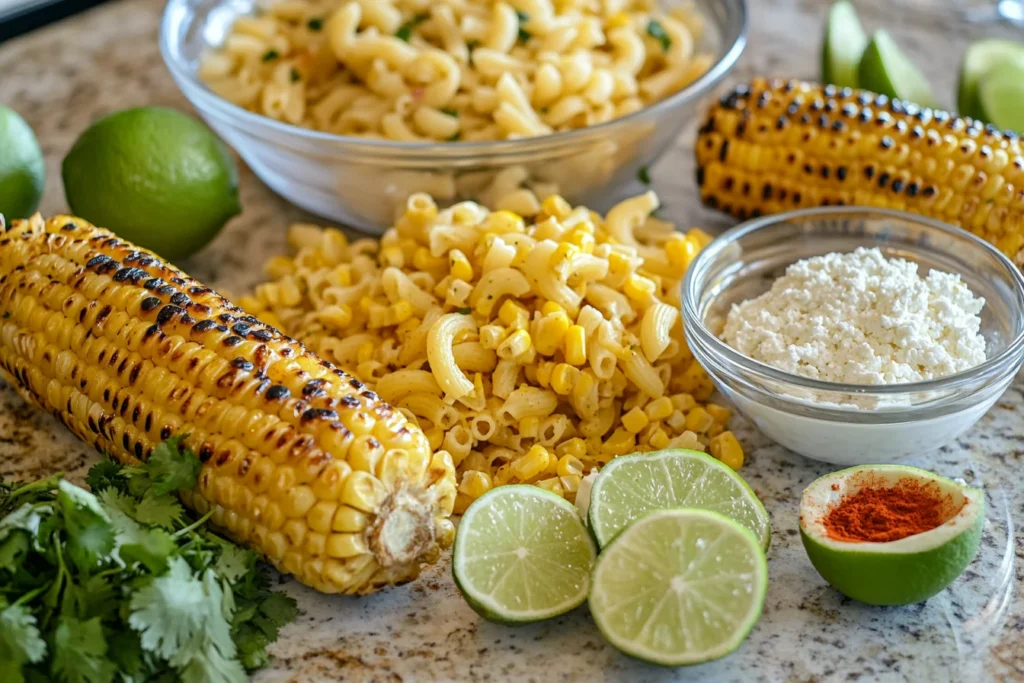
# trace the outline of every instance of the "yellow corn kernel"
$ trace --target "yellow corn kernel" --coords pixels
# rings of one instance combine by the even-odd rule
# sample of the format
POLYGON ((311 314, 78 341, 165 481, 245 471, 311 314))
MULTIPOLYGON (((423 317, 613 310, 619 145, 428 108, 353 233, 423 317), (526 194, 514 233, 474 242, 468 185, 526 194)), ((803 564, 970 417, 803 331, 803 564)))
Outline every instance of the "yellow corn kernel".
POLYGON ((560 348, 571 325, 568 315, 563 311, 557 311, 543 316, 536 324, 536 336, 535 345, 538 353, 548 356, 552 355, 560 348))
POLYGON ((529 315, 525 308, 508 298, 502 305, 499 310, 498 315, 499 319, 507 326, 517 329, 523 329, 527 326, 529 315))
POLYGON ((480 227, 483 232, 492 232, 498 234, 517 233, 521 233, 525 232, 525 224, 522 217, 510 211, 504 210, 490 213, 484 220, 480 227))
POLYGON ((664 430, 659 427, 650 436, 648 440, 650 446, 656 449, 663 449, 668 447, 670 439, 664 430))
POLYGON ((624 428, 631 433, 636 434, 646 427, 649 422, 649 419, 643 410, 639 407, 635 407, 621 417, 621 422, 624 428))
POLYGON ((723 424, 727 424, 731 418, 732 412, 729 408, 713 403, 708 403, 704 406, 707 411, 717 423, 723 424))
POLYGON ((685 413, 693 409, 697 404, 695 399, 691 394, 681 393, 670 396, 671 403, 674 408, 684 413, 685 413))
POLYGON ((475 500, 492 488, 493 484, 491 475, 482 471, 471 470, 463 473, 461 482, 459 486, 458 491, 475 500))
POLYGON ((625 276, 633 271, 633 262, 623 253, 617 251, 613 251, 608 254, 609 274, 625 276))
POLYGON ((542 201, 541 206, 543 212, 549 216, 561 220, 569 216, 572 211, 571 205, 562 197, 558 195, 551 195, 542 201))
POLYGON ((427 437, 428 443, 432 451, 439 450, 444 439, 445 431, 438 427, 434 427, 424 432, 425 436, 427 437))
POLYGON ((328 305, 321 309, 317 314, 317 318, 327 327, 336 330, 344 330, 352 321, 352 310, 348 305, 342 304, 340 305, 328 305))
POLYGON ((582 461, 578 458, 572 455, 566 454, 561 457, 558 461, 557 468, 557 474, 560 476, 569 476, 573 475, 582 476, 584 467, 582 461))
POLYGON ((540 417, 530 415, 522 418, 518 425, 518 432, 521 437, 526 438, 537 438, 540 422, 540 417))
POLYGON ((536 375, 536 383, 544 388, 549 388, 553 370, 556 364, 549 361, 544 361, 526 368, 528 377, 532 366, 535 369, 536 375))
POLYGON ((691 240, 697 244, 698 250, 702 249, 713 241, 713 237, 699 228, 691 228, 686 235, 687 239, 691 240))
POLYGON ((585 440, 579 437, 575 437, 562 442, 558 447, 559 453, 563 455, 570 455, 579 459, 586 457, 587 453, 587 446, 585 440))
POLYGON ((674 407, 671 398, 666 395, 652 401, 645 406, 644 411, 647 417, 651 421, 657 421, 664 420, 672 414, 674 407))
POLYGON ((589 254, 593 253, 595 245, 595 239, 591 233, 581 229, 577 228, 566 235, 564 239, 579 248, 582 253, 589 254))
POLYGON ((689 266, 696 257, 700 249, 695 242, 681 235, 670 238, 665 244, 664 249, 671 265, 683 272, 687 270, 689 266))
POLYGON ((725 431, 725 426, 720 423, 716 422, 706 431, 705 436, 709 439, 719 435, 725 431))
POLYGON ((449 267, 449 271, 451 275, 458 279, 468 282, 472 281, 473 277, 473 269, 466 255, 460 249, 451 249, 448 253, 449 267))
POLYGON ((492 482, 495 487, 507 484, 511 481, 513 475, 512 474, 511 465, 507 463, 498 467, 493 474, 492 482))
POLYGON ((326 551, 327 555, 332 558, 342 559, 361 555, 367 552, 367 546, 361 534, 343 533, 333 533, 327 538, 326 551))
POLYGON ((635 274, 632 274, 627 278, 623 288, 624 293, 631 299, 638 302, 643 303, 650 301, 654 296, 657 290, 656 284, 649 278, 635 274))
POLYGON ((701 406, 697 406, 687 414, 685 424, 687 429, 699 434, 706 432, 712 425, 715 422, 711 415, 701 406))
POLYGON ((586 351, 586 337, 584 328, 579 325, 571 325, 566 333, 564 343, 564 353, 566 361, 572 365, 581 366, 586 363, 587 356, 586 351))
POLYGON ((415 252, 413 258, 413 265, 417 270, 428 271, 438 270, 446 265, 446 260, 442 257, 436 257, 431 254, 429 249, 425 247, 419 247, 415 252))
POLYGON ((399 268, 402 268, 405 264, 405 256, 401 248, 396 246, 390 246, 381 249, 379 257, 383 265, 399 268))
POLYGON ((744 464, 744 455, 742 447, 734 435, 731 431, 726 431, 710 440, 710 453, 715 457, 734 470, 738 470, 744 464))
POLYGON ((552 301, 546 301, 541 308, 541 312, 543 316, 559 314, 566 314, 565 309, 557 303, 552 301))
POLYGON ((605 24, 607 29, 611 29, 628 27, 631 24, 632 20, 629 13, 621 11, 607 17, 605 24))
POLYGON ((322 533, 326 533, 330 531, 333 518, 338 507, 337 503, 333 501, 321 500, 313 506, 307 515, 307 522, 311 530, 322 533))
POLYGON ((365 342, 358 347, 357 354, 357 363, 364 363, 373 359, 375 349, 375 345, 371 342, 365 342))
POLYGON ((532 345, 531 337, 526 330, 519 329, 508 336, 497 348, 497 354, 499 358, 506 359, 516 359, 521 357, 529 351, 532 345))
POLYGON ((633 451, 635 446, 635 435, 622 427, 618 427, 602 444, 601 450, 603 454, 610 455, 619 455, 629 453, 633 451))
POLYGON ((507 333, 506 328, 496 324, 487 324, 479 328, 480 343, 487 349, 497 349, 505 338, 507 333))
POLYGON ((389 310, 389 323, 392 325, 397 325, 409 319, 413 316, 414 310, 411 303, 407 301, 401 301, 392 305, 389 310))
POLYGON ((553 493, 561 497, 564 497, 564 490, 558 477, 552 477, 550 478, 542 479, 536 483, 537 486, 553 493))
POLYGON ((512 474, 520 481, 525 482, 529 481, 547 469, 551 456, 547 449, 539 445, 533 445, 530 450, 513 461, 511 466, 512 474))
POLYGON ((550 385, 552 390, 561 395, 565 396, 569 395, 580 376, 580 369, 566 363, 560 363, 555 365, 550 378, 550 385))

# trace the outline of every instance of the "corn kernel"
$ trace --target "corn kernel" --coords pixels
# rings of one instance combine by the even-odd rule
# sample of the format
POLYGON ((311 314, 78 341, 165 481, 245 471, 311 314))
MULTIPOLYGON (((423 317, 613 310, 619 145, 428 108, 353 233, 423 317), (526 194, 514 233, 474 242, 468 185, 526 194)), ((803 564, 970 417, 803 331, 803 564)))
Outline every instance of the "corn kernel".
POLYGON ((500 325, 492 324, 481 326, 479 333, 481 344, 487 349, 497 349, 504 339, 507 333, 506 329, 500 325))
POLYGON ((587 453, 587 446, 585 440, 576 436, 561 443, 558 447, 559 453, 563 455, 570 455, 580 459, 586 457, 587 453))
POLYGON ((519 358, 531 348, 532 344, 531 337, 527 331, 520 329, 511 334, 498 346, 497 351, 498 357, 506 360, 519 358))
POLYGON ((541 312, 543 316, 558 314, 565 314, 566 312, 564 308, 556 302, 550 301, 546 301, 541 308, 541 312))
POLYGON ((672 395, 670 398, 672 405, 675 409, 685 413, 693 409, 697 404, 695 398, 690 394, 682 393, 672 395))
MULTIPOLYGON (((347 305, 330 305, 323 308, 317 313, 317 317, 325 326, 338 331, 344 330, 352 321, 352 309, 347 305)), ((264 321, 266 316, 262 315, 264 321)))
POLYGON ((706 432, 713 424, 714 420, 708 412, 701 406, 697 406, 686 415, 686 428, 691 431, 698 433, 698 434, 706 432))
POLYGON ((704 369, 696 362, 691 362, 689 365, 678 378, 679 382, 679 386, 683 391, 691 394, 696 400, 701 401, 708 400, 714 391, 714 386, 704 369))
POLYGON ((492 232, 498 234, 517 233, 521 233, 525 232, 525 224, 523 218, 511 211, 503 210, 489 214, 484 220, 480 227, 485 232, 492 232))
POLYGON ((326 547, 326 552, 329 557, 340 559, 354 557, 365 554, 368 550, 361 534, 343 533, 333 533, 328 537, 326 547))
POLYGON ((558 477, 552 477, 550 478, 542 479, 536 483, 537 486, 553 493, 561 497, 564 497, 564 490, 558 477))
POLYGON ((558 461, 557 470, 558 476, 568 476, 573 475, 582 476, 583 470, 583 464, 580 459, 570 454, 565 454, 558 461))
POLYGON ((695 258, 700 249, 698 245, 693 241, 688 239, 684 236, 674 236, 667 241, 664 247, 670 263, 682 272, 685 272, 695 258))
POLYGON ((471 503, 472 503, 473 499, 464 493, 458 492, 453 503, 453 514, 459 515, 465 513, 471 503))
POLYGON ((536 324, 536 336, 535 345, 538 353, 548 356, 553 355, 560 348, 571 325, 568 315, 563 310, 544 315, 536 324))
POLYGON ((658 427, 651 435, 648 441, 650 446, 656 449, 664 449, 668 447, 670 439, 664 430, 658 427))
POLYGON ((556 364, 548 361, 545 361, 526 368, 528 378, 532 367, 534 368, 536 373, 536 384, 544 388, 550 388, 550 382, 554 367, 556 367, 556 364))
POLYGON ((565 347, 564 354, 567 362, 573 365, 580 366, 586 363, 586 337, 584 328, 579 325, 573 325, 567 330, 564 343, 565 347))
POLYGON ((426 436, 431 450, 435 451, 439 449, 443 441, 445 434, 444 430, 443 430, 438 427, 434 427, 424 432, 425 436, 426 436))
POLYGON ((555 365, 550 378, 550 387, 557 393, 561 395, 566 396, 570 394, 573 387, 580 377, 580 369, 566 363, 560 363, 555 365))
POLYGON ((595 239, 591 233, 580 229, 575 229, 564 237, 567 241, 577 246, 581 252, 588 254, 592 254, 595 247, 595 239))
POLYGON ((453 249, 448 252, 449 266, 449 271, 451 275, 458 279, 468 282, 473 279, 473 269, 466 255, 460 249, 453 249))
POLYGON ((373 359, 375 349, 375 345, 371 342, 365 342, 358 347, 357 354, 357 363, 364 363, 373 359))
POLYGON ((399 268, 402 268, 405 263, 405 256, 400 247, 394 246, 381 248, 379 257, 383 265, 399 268))
POLYGON ((624 276, 633 270, 633 263, 626 255, 617 251, 613 251, 608 254, 609 273, 624 276))
POLYGON ((649 419, 643 410, 639 407, 635 407, 621 417, 621 422, 627 431, 633 434, 639 433, 649 423, 649 419))
POLYGON ((414 310, 411 303, 407 301, 401 301, 392 305, 389 310, 389 325, 397 325, 409 319, 413 316, 414 310))
POLYGON ((536 438, 539 430, 540 420, 538 416, 526 416, 521 419, 518 425, 518 432, 521 437, 526 438, 536 438))
POLYGON ((663 396, 647 404, 644 409, 647 416, 650 421, 658 421, 666 419, 673 412, 674 408, 671 397, 663 396))
POLYGON ((446 264, 445 260, 441 257, 434 257, 426 247, 419 247, 414 254, 413 259, 413 264, 417 270, 426 271, 436 270, 446 264))
POLYGON ((461 482, 458 489, 460 493, 464 494, 472 499, 478 498, 492 488, 493 484, 490 474, 480 471, 471 470, 463 473, 461 482))
POLYGON ((619 427, 602 443, 601 452, 606 455, 619 455, 629 453, 633 451, 635 446, 635 435, 622 427, 619 427))
POLYGON ((620 11, 608 17, 606 21, 606 28, 611 29, 629 27, 631 20, 629 13, 620 11))
POLYGON ((528 313, 525 308, 508 298, 502 305, 499 310, 498 315, 499 319, 507 326, 517 329, 524 329, 528 321, 528 313))
POLYGON ((641 303, 645 303, 651 300, 656 292, 657 288, 655 284, 651 279, 636 274, 632 274, 627 278, 622 290, 629 298, 641 303))
POLYGON ((738 470, 744 464, 744 455, 742 447, 734 435, 731 431, 726 431, 710 440, 710 451, 712 455, 734 470, 738 470))
POLYGON ((713 403, 708 403, 704 407, 716 422, 724 425, 728 423, 731 417, 732 412, 729 408, 713 403))
POLYGON ((720 423, 716 422, 706 431, 705 436, 709 439, 719 435, 725 431, 725 426, 720 423))
POLYGON ((713 237, 699 228, 692 228, 686 233, 686 238, 693 241, 697 246, 699 251, 705 247, 713 241, 713 237))
POLYGON ((526 482, 532 479, 547 469, 550 456, 549 452, 542 446, 534 444, 526 454, 520 456, 512 463, 511 467, 512 473, 519 481, 526 482))
POLYGON ((571 205, 562 197, 558 195, 551 195, 542 201, 541 206, 544 213, 557 219, 561 220, 569 216, 572 211, 571 205))

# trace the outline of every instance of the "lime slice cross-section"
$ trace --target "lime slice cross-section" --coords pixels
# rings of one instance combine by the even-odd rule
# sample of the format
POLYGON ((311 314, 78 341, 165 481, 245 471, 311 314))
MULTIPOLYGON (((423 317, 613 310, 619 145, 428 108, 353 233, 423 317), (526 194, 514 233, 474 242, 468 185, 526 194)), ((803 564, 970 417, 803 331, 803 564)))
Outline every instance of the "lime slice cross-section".
POLYGON ((874 33, 862 56, 858 72, 860 87, 875 92, 923 106, 932 106, 936 103, 930 87, 924 76, 885 30, 881 30, 874 33))
POLYGON ((595 480, 590 496, 588 524, 598 544, 602 548, 633 521, 653 510, 685 507, 712 510, 733 519, 752 531, 763 548, 769 547, 770 527, 768 514, 752 490, 734 470, 705 453, 680 449, 638 454, 615 458, 603 468, 595 480))
POLYGON ((993 124, 1001 129, 1024 133, 1024 63, 1006 62, 995 67, 983 76, 978 89, 980 110, 979 119, 993 124))
POLYGON ((841 0, 831 6, 827 19, 822 49, 822 79, 824 83, 853 88, 858 87, 859 81, 857 72, 861 57, 867 44, 867 38, 852 4, 847 0, 841 0))
POLYGON ((958 110, 960 115, 985 120, 979 100, 979 84, 983 77, 995 67, 1004 63, 1011 63, 1024 67, 1024 43, 1009 40, 989 39, 976 42, 970 45, 964 55, 959 76, 958 91, 958 110))
POLYGON ((459 526, 453 553, 453 573, 455 581, 470 606, 485 618, 502 623, 526 623, 558 616, 582 604, 588 594, 590 573, 596 554, 596 549, 574 506, 562 498, 537 487, 525 485, 514 485, 496 488, 477 499, 465 512, 459 526))
POLYGON ((651 663, 672 666, 699 663, 719 658, 736 649, 749 633, 760 616, 766 593, 768 572, 764 554, 757 539, 748 529, 717 513, 702 509, 657 510, 628 527, 602 552, 595 567, 589 604, 594 621, 610 643, 625 653, 651 663))

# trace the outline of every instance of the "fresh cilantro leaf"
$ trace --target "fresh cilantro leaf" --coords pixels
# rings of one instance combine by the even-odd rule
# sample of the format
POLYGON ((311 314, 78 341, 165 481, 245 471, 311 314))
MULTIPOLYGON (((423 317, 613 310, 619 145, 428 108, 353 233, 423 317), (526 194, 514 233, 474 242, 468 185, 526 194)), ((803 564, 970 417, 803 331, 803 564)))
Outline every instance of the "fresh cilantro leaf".
POLYGON ((22 671, 23 664, 41 662, 46 652, 46 645, 36 625, 36 620, 26 607, 19 605, 5 607, 0 613, 0 680, 10 683, 20 683, 25 680, 22 671))
POLYGON ((261 602, 258 611, 277 627, 279 628, 293 621, 298 615, 298 610, 296 601, 291 597, 280 592, 274 592, 261 602))
POLYGON ((640 168, 637 172, 637 179, 645 185, 651 185, 651 180, 647 166, 640 168))
POLYGON ((524 24, 529 21, 529 17, 528 13, 516 9, 516 14, 518 18, 520 24, 524 24))
POLYGON ((62 616, 53 637, 53 671, 66 683, 111 683, 116 673, 114 662, 106 658, 107 644, 99 617, 82 622, 70 616, 62 616))
POLYGON ((198 457, 190 450, 181 446, 181 442, 184 436, 176 436, 158 444, 146 462, 146 468, 153 483, 153 492, 157 495, 163 495, 195 487, 202 464, 198 457))
POLYGON ((154 495, 151 489, 143 497, 136 506, 134 517, 139 522, 174 530, 175 525, 179 523, 184 515, 184 509, 178 500, 170 495, 154 495))
POLYGON ((517 36, 517 41, 521 43, 528 42, 532 36, 529 32, 522 28, 519 28, 517 36))
POLYGON ((411 19, 402 25, 397 31, 395 35, 397 38, 405 42, 409 42, 413 31, 418 25, 429 19, 429 14, 425 13, 421 13, 416 15, 411 19))
POLYGON ((243 624, 234 634, 239 660, 245 668, 250 670, 260 668, 269 664, 269 657, 266 652, 269 642, 263 631, 249 624, 243 624))
POLYGON ((522 43, 526 42, 531 38, 531 34, 524 28, 524 25, 529 22, 529 16, 527 13, 517 10, 516 12, 519 24, 518 35, 517 40, 522 43))
POLYGON ((19 530, 14 530, 2 541, 0 541, 0 572, 8 572, 12 574, 16 573, 28 554, 31 544, 29 535, 23 531, 19 530))
POLYGON ((106 511, 94 495, 71 483, 61 480, 58 485, 59 490, 57 500, 60 506, 67 534, 67 550, 72 561, 81 571, 91 571, 114 549, 114 531, 106 511))
POLYGON ((451 117, 456 118, 460 115, 457 109, 451 108, 443 108, 439 111, 451 117))
POLYGON ((472 308, 468 307, 464 307, 459 309, 458 308, 458 313, 462 314, 463 315, 470 315, 472 312, 472 308))
POLYGON ((194 653, 185 667, 181 671, 181 683, 246 683, 249 679, 244 669, 238 660, 226 657, 215 648, 208 647, 194 653))
POLYGON ((220 551, 213 568, 217 574, 232 583, 237 581, 251 571, 257 559, 255 553, 229 542, 218 540, 217 542, 220 546, 220 551))
POLYGON ((0 519, 0 541, 16 530, 26 531, 32 538, 39 538, 41 525, 45 518, 53 513, 53 507, 48 504, 37 504, 25 503, 20 507, 4 517, 0 519))
POLYGON ((262 57, 262 61, 267 62, 275 60, 279 58, 280 56, 279 52, 273 49, 269 49, 262 57))
POLYGON ((458 131, 446 139, 446 141, 451 142, 455 142, 460 140, 461 138, 461 131, 458 131))
POLYGON ((86 482, 94 494, 108 488, 112 487, 121 490, 126 490, 126 476, 120 463, 110 459, 105 459, 91 467, 86 477, 86 482))
POLYGON ((316 18, 312 18, 307 21, 307 27, 310 31, 317 32, 323 29, 323 19, 318 17, 316 18))
POLYGON ((138 634, 132 630, 123 628, 110 633, 108 639, 108 655, 115 663, 122 674, 126 674, 136 680, 148 680, 143 675, 145 663, 144 654, 138 634))
POLYGON ((290 81, 293 83, 297 82, 301 79, 301 75, 297 69, 293 68, 290 71, 290 81))
POLYGON ((663 52, 668 52, 672 42, 671 39, 665 31, 664 26, 658 21, 653 19, 648 22, 647 31, 648 35, 659 41, 663 52))
POLYGON ((102 619, 109 617, 118 609, 119 605, 113 586, 104 576, 97 574, 84 579, 77 583, 70 580, 65 587, 62 598, 62 611, 69 614, 76 615, 80 618, 89 618, 98 617, 102 619))
POLYGON ((108 509, 112 527, 115 531, 115 552, 128 567, 137 562, 141 564, 154 574, 162 574, 167 568, 168 559, 178 547, 169 534, 161 529, 147 529, 133 519, 130 512, 124 509, 123 495, 112 489, 108 489, 100 494, 113 503, 108 509))
POLYGON ((106 488, 99 493, 97 497, 113 521, 115 516, 111 512, 116 511, 133 519, 136 511, 136 501, 129 495, 116 488, 106 488))

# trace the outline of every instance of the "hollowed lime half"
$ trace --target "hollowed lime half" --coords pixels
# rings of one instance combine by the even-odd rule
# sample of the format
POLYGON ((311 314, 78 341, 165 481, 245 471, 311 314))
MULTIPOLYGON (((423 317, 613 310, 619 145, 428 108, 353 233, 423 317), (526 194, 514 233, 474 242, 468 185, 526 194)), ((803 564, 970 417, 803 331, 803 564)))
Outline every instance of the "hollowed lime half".
POLYGON ((902 605, 923 601, 940 592, 961 574, 977 553, 984 517, 983 491, 958 485, 953 481, 920 469, 893 465, 866 465, 832 473, 816 480, 803 493, 800 509, 800 527, 803 544, 813 565, 826 581, 845 595, 866 603, 878 605, 902 605), (836 539, 829 534, 824 521, 830 511, 844 499, 865 487, 892 489, 907 478, 932 488, 943 502, 943 522, 933 529, 889 542, 853 542, 836 539))

